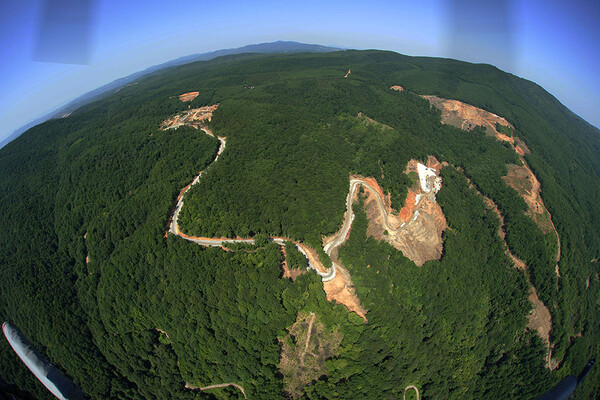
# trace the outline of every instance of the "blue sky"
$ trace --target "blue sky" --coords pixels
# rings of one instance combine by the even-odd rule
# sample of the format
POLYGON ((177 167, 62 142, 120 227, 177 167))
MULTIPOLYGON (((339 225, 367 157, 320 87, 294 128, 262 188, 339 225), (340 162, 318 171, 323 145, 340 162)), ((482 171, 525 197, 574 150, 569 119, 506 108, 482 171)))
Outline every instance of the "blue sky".
POLYGON ((54 9, 65 9, 77 22, 81 0, 32 0, 20 2, 0 0, 0 141, 21 126, 78 96, 120 77, 181 56, 269 41, 286 40, 354 48, 376 48, 396 51, 403 54, 448 57, 474 62, 485 62, 540 84, 574 112, 596 126, 600 126, 600 77, 598 65, 600 61, 600 2, 538 0, 518 1, 433 0, 405 1, 288 1, 156 1, 89 1, 93 16, 87 25, 89 35, 77 28, 63 34, 89 50, 88 56, 74 60, 82 65, 48 62, 39 46, 70 42, 62 37, 40 37, 41 29, 54 9))

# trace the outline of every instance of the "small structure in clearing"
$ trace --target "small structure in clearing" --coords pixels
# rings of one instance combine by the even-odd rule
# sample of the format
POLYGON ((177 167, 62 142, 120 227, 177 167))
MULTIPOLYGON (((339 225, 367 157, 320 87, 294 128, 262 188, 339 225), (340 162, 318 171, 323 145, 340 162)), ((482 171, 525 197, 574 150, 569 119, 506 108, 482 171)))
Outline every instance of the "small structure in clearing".
POLYGON ((437 193, 441 188, 441 177, 438 177, 435 169, 428 167, 421 163, 417 163, 417 169, 421 188, 425 193, 429 193, 433 190, 434 193, 437 193))
POLYGON ((447 223, 441 208, 435 199, 435 195, 441 187, 442 181, 438 176, 442 166, 434 157, 430 156, 426 166, 415 160, 410 160, 405 173, 417 172, 419 164, 424 174, 425 186, 417 185, 409 189, 405 205, 399 212, 391 208, 390 201, 390 196, 384 196, 380 187, 374 179, 368 179, 369 183, 379 194, 379 196, 366 189, 365 209, 368 221, 367 235, 372 236, 378 240, 384 240, 400 251, 419 266, 430 260, 439 259, 443 252, 442 232, 447 228, 447 223), (386 216, 382 215, 377 201, 377 197, 384 199, 386 216))
POLYGON ((191 126, 197 129, 202 126, 202 121, 211 121, 214 111, 218 108, 218 104, 207 106, 189 110, 174 116, 164 121, 161 125, 161 130, 175 129, 183 125, 191 126))

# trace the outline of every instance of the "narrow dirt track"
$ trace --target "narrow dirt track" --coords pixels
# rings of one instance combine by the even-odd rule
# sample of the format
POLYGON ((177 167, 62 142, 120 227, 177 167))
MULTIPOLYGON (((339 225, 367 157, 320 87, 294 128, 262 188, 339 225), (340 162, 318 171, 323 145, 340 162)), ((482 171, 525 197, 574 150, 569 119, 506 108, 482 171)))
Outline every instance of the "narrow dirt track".
MULTIPOLYGON (((364 179, 352 177, 346 201, 346 211, 342 227, 324 247, 324 251, 330 256, 334 250, 344 243, 350 230, 354 216, 352 205, 356 190, 360 184, 372 192, 375 197, 386 228, 388 231, 396 232, 407 227, 394 227, 389 224, 388 215, 383 199, 378 190, 364 179)), ((204 246, 223 247, 228 243, 241 243, 254 244, 254 238, 215 238, 191 236, 181 231, 178 224, 178 218, 184 203, 185 194, 194 185, 198 183, 204 171, 200 171, 190 184, 183 188, 178 197, 174 211, 170 218, 169 232, 191 242, 204 246)), ((321 278, 324 283, 335 279, 337 266, 334 261, 328 270, 321 264, 316 254, 308 254, 313 252, 310 248, 289 238, 275 237, 268 238, 278 244, 283 245, 287 241, 294 243, 298 249, 309 260, 309 265, 321 278)), ((219 139, 220 146, 215 158, 208 168, 215 164, 226 147, 226 137, 216 136, 206 126, 200 126, 201 130, 208 135, 219 139)))
MULTIPOLYGON (((374 195, 387 230, 397 232, 407 226, 394 227, 389 224, 388 215, 383 198, 377 189, 364 179, 360 178, 351 178, 348 194, 346 200, 346 211, 341 229, 324 245, 324 250, 330 257, 334 250, 344 243, 352 226, 354 215, 352 205, 357 188, 362 185, 374 195)), ((168 225, 168 232, 194 243, 204 246, 223 247, 228 243, 243 243, 254 244, 254 238, 214 238, 190 236, 181 231, 178 224, 178 218, 184 203, 185 195, 192 186, 198 183, 204 172, 200 171, 195 177, 192 182, 181 190, 168 225)), ((310 247, 288 238, 276 237, 271 237, 268 239, 283 246, 287 240, 294 243, 300 252, 307 258, 309 265, 321 278, 323 282, 332 281, 336 276, 336 269, 337 265, 333 260, 330 269, 325 269, 318 259, 318 255, 310 247)), ((210 136, 219 138, 220 145, 216 156, 208 168, 215 164, 226 147, 227 137, 216 136, 207 126, 200 125, 199 129, 210 136)), ((235 383, 222 383, 203 387, 193 387, 186 383, 186 388, 201 391, 232 386, 240 390, 246 400, 247 398, 243 387, 235 383)), ((417 393, 417 399, 420 399, 418 388, 409 385, 405 390, 414 389, 417 393)), ((315 315, 311 313, 310 330, 314 321, 315 315)), ((305 344, 305 354, 308 347, 309 335, 305 344)), ((413 214, 418 212, 416 208, 413 214)), ((362 314, 361 318, 366 319, 362 314)))
POLYGON ((415 390, 417 398, 417 400, 420 400, 420 395, 419 391, 417 387, 412 385, 410 385, 405 388, 403 399, 406 400, 406 394, 408 390, 415 390))
POLYGON ((208 385, 210 386, 200 387, 195 387, 188 384, 186 384, 185 388, 192 390, 199 390, 203 391, 212 389, 228 387, 234 387, 240 390, 244 397, 244 399, 247 399, 244 388, 241 386, 235 383, 220 383, 222 384, 208 385))

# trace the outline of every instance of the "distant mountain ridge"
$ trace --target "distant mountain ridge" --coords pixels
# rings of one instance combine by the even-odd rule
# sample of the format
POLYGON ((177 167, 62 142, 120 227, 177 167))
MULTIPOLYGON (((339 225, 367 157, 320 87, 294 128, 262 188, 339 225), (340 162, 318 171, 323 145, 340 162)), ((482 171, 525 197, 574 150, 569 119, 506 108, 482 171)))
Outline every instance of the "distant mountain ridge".
POLYGON ((143 70, 115 80, 114 81, 89 92, 64 105, 57 108, 49 113, 34 120, 15 131, 5 139, 0 141, 0 149, 29 129, 50 119, 59 117, 72 112, 76 109, 97 99, 99 96, 135 81, 144 76, 162 69, 176 66, 198 61, 207 61, 222 56, 247 53, 290 53, 311 52, 315 53, 330 52, 342 50, 342 48, 324 46, 315 44, 309 44, 292 41, 278 41, 247 45, 237 48, 224 49, 203 53, 185 56, 160 64, 149 67, 143 70))

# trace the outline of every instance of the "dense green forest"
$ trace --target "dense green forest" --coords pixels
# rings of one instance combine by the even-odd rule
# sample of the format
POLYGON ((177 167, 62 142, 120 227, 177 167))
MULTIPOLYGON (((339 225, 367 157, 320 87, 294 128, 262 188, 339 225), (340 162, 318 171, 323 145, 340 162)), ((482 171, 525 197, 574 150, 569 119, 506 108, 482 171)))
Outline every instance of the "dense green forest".
MULTIPOLYGON (((424 399, 532 398, 568 374, 576 374, 590 358, 599 356, 600 288, 597 259, 600 255, 600 137, 598 131, 573 114, 539 86, 489 66, 376 51, 347 51, 324 54, 238 55, 162 70, 76 111, 66 118, 52 120, 33 128, 0 150, 0 205, 4 229, 0 234, 0 319, 14 322, 43 353, 92 398, 154 399, 159 398, 242 398, 234 387, 197 391, 185 387, 237 382, 252 399, 286 398, 279 365, 281 341, 300 313, 315 313, 327 331, 344 335, 336 355, 325 362, 328 373, 305 387, 305 398, 399 398, 407 385, 417 385, 424 399), (450 227, 444 234, 444 257, 419 267, 387 244, 366 236, 367 218, 358 203, 350 237, 340 250, 340 261, 348 268, 363 306, 368 310, 368 324, 339 304, 327 302, 319 277, 309 272, 293 281, 282 279, 280 247, 263 239, 257 246, 236 245, 230 251, 202 247, 171 235, 163 237, 177 194, 201 170, 207 171, 188 193, 178 222, 186 233, 207 236, 285 236, 320 248, 321 238, 340 229, 351 173, 376 177, 397 210, 402 206, 411 180, 403 171, 411 158, 424 160, 430 154, 461 169, 443 168, 444 186, 437 197, 450 227), (416 94, 431 94, 460 100, 505 117, 532 152, 525 158, 542 184, 542 195, 561 238, 560 279, 554 275, 556 244, 553 234, 544 234, 526 214, 526 203, 503 181, 507 164, 520 162, 512 149, 486 135, 482 128, 467 132, 440 123, 440 112, 416 94), (561 366, 552 372, 545 368, 545 346, 536 334, 527 329, 529 279, 552 314, 553 356, 561 366), (209 128, 228 142, 225 151, 213 165, 219 141, 189 126, 161 132, 159 123, 180 111, 219 103, 209 128), (506 240, 512 252, 528 265, 527 275, 513 267, 497 235, 500 222, 465 178, 498 205, 505 220, 506 240), (181 103, 176 95, 193 90, 201 94, 190 103, 181 103), (388 89, 395 83, 407 88, 403 93, 388 89), (366 122, 359 112, 389 127, 366 122)), ((41 398, 51 398, 4 342, 0 341, 0 375, 41 398)), ((597 367, 578 391, 581 398, 600 397, 600 374, 597 367)), ((288 265, 304 269, 306 260, 288 243, 288 265)))

